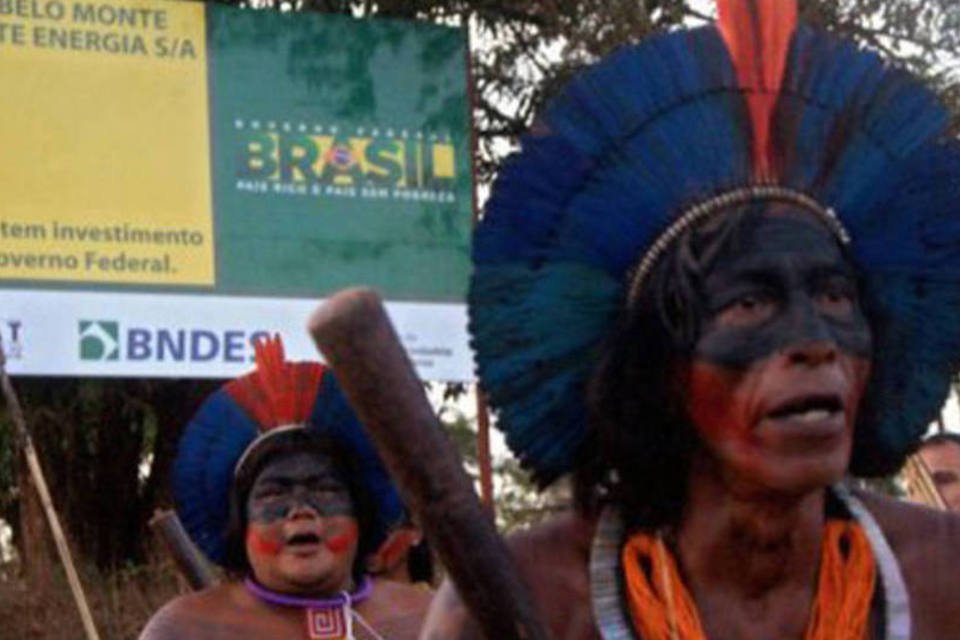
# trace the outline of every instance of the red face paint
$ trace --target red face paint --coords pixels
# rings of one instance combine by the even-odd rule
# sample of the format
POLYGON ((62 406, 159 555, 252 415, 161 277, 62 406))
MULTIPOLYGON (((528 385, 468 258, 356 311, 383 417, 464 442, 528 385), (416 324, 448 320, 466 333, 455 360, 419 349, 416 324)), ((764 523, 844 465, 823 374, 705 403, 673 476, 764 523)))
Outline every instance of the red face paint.
POLYGON ((692 421, 704 434, 708 439, 728 437, 738 433, 749 438, 750 415, 747 399, 751 387, 750 372, 743 373, 696 360, 690 368, 689 387, 689 411, 692 421))
POLYGON ((870 368, 871 332, 860 306, 856 271, 829 230, 804 212, 780 209, 762 213, 727 239, 702 282, 703 323, 689 363, 680 372, 685 378, 686 410, 704 445, 724 477, 767 490, 800 492, 841 479, 849 461, 854 422, 870 368))
POLYGON ((283 544, 278 540, 265 536, 253 526, 252 526, 247 529, 246 544, 248 552, 263 556, 275 556, 279 554, 282 548, 283 544))
POLYGON ((849 459, 857 410, 870 370, 870 361, 833 350, 830 362, 816 365, 796 363, 796 353, 788 350, 755 363, 745 371, 729 369, 710 362, 696 361, 688 368, 688 413, 705 446, 726 474, 775 490, 799 491, 838 480, 845 472, 849 459), (831 400, 830 410, 819 408, 825 397, 831 400))
POLYGON ((349 550, 358 539, 358 528, 356 522, 351 520, 344 525, 344 531, 324 539, 324 545, 334 554, 341 554, 349 550))

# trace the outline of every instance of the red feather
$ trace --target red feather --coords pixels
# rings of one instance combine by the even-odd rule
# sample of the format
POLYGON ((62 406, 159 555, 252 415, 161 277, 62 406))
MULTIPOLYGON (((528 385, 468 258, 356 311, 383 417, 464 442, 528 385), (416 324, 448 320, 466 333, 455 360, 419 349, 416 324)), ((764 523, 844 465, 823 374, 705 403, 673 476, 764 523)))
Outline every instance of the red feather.
POLYGON ((733 61, 740 85, 744 91, 752 123, 754 176, 757 180, 765 182, 776 180, 776 153, 772 146, 770 131, 772 117, 780 91, 790 43, 797 24, 797 0, 717 0, 719 20, 718 27, 733 61))
POLYGON ((281 425, 307 423, 318 394, 319 386, 326 369, 318 363, 286 361, 282 342, 278 336, 258 341, 255 345, 256 370, 227 384, 224 389, 264 431, 281 425))

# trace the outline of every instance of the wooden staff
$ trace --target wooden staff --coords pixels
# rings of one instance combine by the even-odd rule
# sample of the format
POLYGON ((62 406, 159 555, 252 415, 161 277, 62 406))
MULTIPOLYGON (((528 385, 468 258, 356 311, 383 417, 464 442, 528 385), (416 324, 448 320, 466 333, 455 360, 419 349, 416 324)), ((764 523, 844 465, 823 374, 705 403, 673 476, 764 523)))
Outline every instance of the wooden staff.
POLYGON ((20 445, 24 451, 30 472, 50 527, 61 561, 64 566, 69 585, 80 614, 83 626, 88 640, 99 640, 99 636, 67 543, 56 512, 34 447, 22 411, 19 401, 5 368, 6 359, 0 338, 0 381, 17 434, 20 445))
POLYGON ((202 554, 186 533, 181 522, 175 512, 171 510, 157 509, 149 523, 149 527, 162 542, 178 570, 193 590, 201 590, 216 585, 219 580, 202 554))
POLYGON ((377 293, 366 289, 350 289, 334 295, 310 317, 309 331, 368 432, 410 508, 418 515, 425 532, 456 584, 459 593, 487 638, 502 640, 540 640, 548 637, 502 539, 480 502, 453 446, 449 441, 424 394, 423 388, 392 326, 377 293))

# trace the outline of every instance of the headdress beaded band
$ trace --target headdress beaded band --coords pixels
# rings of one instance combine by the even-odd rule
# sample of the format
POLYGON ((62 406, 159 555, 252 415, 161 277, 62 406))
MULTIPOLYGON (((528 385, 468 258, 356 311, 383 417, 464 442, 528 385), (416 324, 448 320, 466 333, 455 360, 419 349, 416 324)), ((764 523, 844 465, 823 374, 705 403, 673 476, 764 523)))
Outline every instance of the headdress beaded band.
POLYGON ((814 214, 826 225, 842 244, 846 245, 850 243, 850 236, 846 229, 832 209, 824 207, 814 199, 798 191, 778 185, 767 184, 749 186, 735 189, 722 193, 692 207, 673 221, 644 254, 632 276, 627 299, 627 308, 633 308, 641 292, 646 279, 658 261, 671 245, 682 233, 713 216, 735 207, 759 201, 782 202, 799 206, 805 210, 814 214))
POLYGON ((306 428, 306 424, 290 424, 275 427, 267 431, 261 433, 246 447, 234 466, 233 475, 236 477, 253 451, 266 441, 282 434, 306 428))

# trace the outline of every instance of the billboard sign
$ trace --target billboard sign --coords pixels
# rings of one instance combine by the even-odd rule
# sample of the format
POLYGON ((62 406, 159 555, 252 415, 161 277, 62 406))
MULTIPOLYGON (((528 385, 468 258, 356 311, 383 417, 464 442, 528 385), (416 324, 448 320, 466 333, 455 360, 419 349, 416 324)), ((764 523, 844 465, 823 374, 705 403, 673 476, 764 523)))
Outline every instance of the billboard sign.
POLYGON ((281 331, 293 357, 317 357, 302 332, 305 318, 318 301, 341 287, 363 284, 380 289, 395 320, 402 317, 412 357, 419 347, 436 350, 429 367, 419 358, 421 376, 437 379, 470 379, 463 304, 468 274, 472 199, 466 39, 462 31, 428 24, 231 8, 220 5, 159 0, 0 0, 0 75, 6 87, 0 96, 3 168, 0 172, 0 330, 13 356, 12 330, 2 322, 17 322, 18 357, 11 357, 11 370, 27 374, 100 375, 233 376, 249 367, 249 340, 261 331, 281 331))

